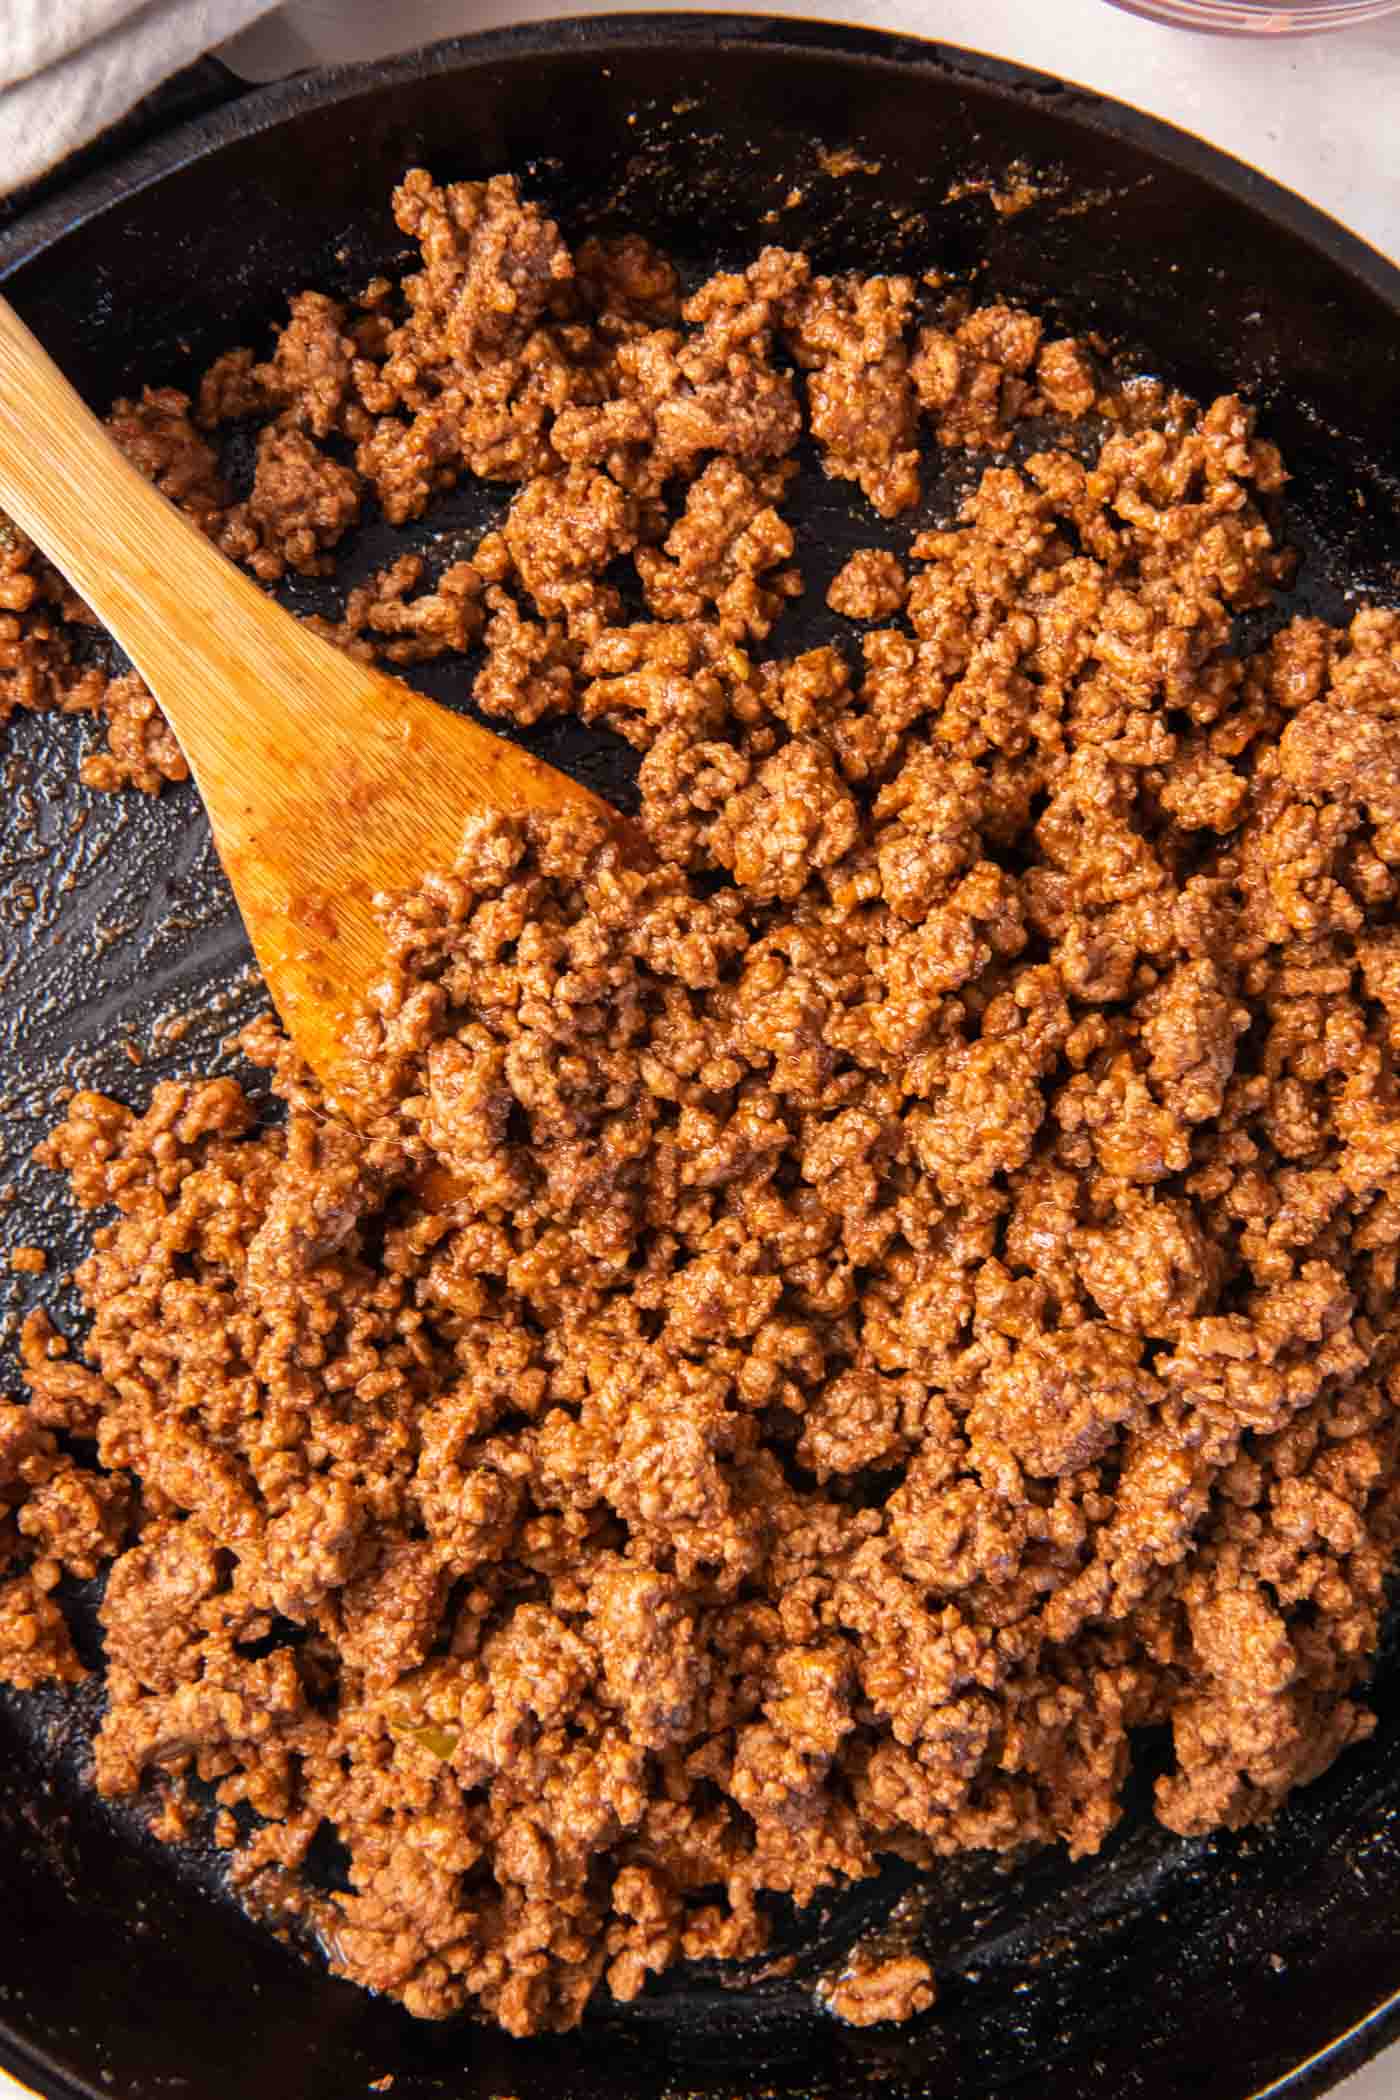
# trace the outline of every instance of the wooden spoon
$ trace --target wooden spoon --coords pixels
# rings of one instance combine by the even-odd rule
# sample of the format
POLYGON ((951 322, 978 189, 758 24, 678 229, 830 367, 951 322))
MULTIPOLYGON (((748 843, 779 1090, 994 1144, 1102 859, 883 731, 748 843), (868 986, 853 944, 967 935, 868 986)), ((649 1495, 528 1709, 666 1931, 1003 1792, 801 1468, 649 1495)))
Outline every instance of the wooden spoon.
POLYGON ((208 542, 127 460, 6 301, 0 298, 0 507, 35 541, 129 654, 174 729, 202 795, 216 844, 272 998, 295 1045, 334 1098, 347 1094, 346 1034, 384 960, 384 938, 370 906, 376 892, 412 887, 427 868, 451 866, 471 810, 608 809, 598 798, 522 749, 418 695, 402 681, 347 657, 284 611, 208 542))

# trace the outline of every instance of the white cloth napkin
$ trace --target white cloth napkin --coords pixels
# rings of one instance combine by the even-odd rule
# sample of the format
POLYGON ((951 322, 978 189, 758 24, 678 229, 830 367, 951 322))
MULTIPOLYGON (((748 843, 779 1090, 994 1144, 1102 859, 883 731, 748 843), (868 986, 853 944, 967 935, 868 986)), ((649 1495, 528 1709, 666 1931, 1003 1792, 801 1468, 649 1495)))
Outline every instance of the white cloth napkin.
POLYGON ((125 114, 162 81, 271 10, 279 0, 0 0, 0 194, 34 179, 125 114))

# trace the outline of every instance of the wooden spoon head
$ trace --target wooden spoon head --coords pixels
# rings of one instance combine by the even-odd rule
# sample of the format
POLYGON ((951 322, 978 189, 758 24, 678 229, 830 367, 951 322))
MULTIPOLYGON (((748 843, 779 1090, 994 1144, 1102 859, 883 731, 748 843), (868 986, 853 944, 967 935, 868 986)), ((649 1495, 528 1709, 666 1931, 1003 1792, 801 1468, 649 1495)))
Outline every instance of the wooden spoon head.
POLYGON ((621 822, 608 805, 523 749, 420 696, 399 680, 354 662, 307 634, 323 661, 323 707, 281 712, 233 752, 190 752, 222 860, 277 1011, 297 1049, 339 1106, 356 1109, 350 1043, 353 1023, 385 969, 385 931, 373 907, 376 895, 415 888, 426 871, 454 865, 468 817, 483 809, 521 814, 577 808, 621 822))

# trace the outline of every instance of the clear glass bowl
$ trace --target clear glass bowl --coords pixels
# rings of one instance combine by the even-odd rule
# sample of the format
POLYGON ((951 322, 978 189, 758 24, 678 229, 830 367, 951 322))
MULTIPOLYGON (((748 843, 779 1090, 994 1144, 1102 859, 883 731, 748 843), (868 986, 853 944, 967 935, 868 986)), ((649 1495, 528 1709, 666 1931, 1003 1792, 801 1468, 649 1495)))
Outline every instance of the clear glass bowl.
POLYGON ((1400 11, 1400 0, 1110 0, 1124 10, 1161 23, 1222 34, 1262 36, 1294 36, 1314 34, 1351 27, 1400 11))

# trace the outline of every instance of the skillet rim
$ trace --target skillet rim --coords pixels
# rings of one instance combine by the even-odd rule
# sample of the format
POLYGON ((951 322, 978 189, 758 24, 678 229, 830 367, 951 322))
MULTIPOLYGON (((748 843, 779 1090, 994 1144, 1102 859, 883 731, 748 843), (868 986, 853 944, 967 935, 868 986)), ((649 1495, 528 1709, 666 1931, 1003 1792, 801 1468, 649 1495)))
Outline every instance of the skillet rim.
POLYGON ((365 91, 453 70, 461 61, 578 50, 677 44, 702 48, 747 44, 773 53, 788 49, 959 78, 1066 109, 1084 127, 1160 154, 1187 172, 1223 188, 1350 273, 1400 316, 1400 263, 1280 181, 1192 131, 1098 90, 970 47, 818 17, 698 10, 659 10, 555 17, 439 39, 396 57, 313 69, 262 87, 251 87, 41 202, 0 233, 0 282, 110 206, 130 198, 236 139, 258 135, 302 111, 329 109, 365 91))
MULTIPOLYGON (((306 112, 332 109, 362 94, 500 59, 633 49, 714 50, 747 47, 772 55, 818 55, 956 83, 960 78, 1065 114, 1077 126, 1149 152, 1242 203, 1364 286, 1400 322, 1400 258, 1392 258, 1284 183, 1187 129, 1096 89, 966 46, 819 17, 693 9, 560 16, 442 38, 393 57, 313 69, 261 87, 234 87, 229 98, 41 201, 0 232, 0 286, 71 233, 234 142, 263 134, 306 112)), ((1359 2020, 1251 2096, 1249 2100, 1313 2100, 1400 2040, 1400 1984, 1359 2020)), ((88 2100, 95 2089, 40 2045, 33 2044, 0 2009, 0 2069, 36 2100, 88 2100)))

